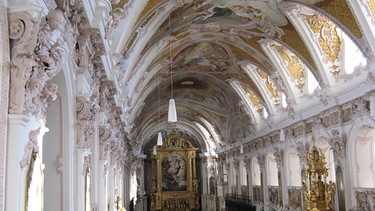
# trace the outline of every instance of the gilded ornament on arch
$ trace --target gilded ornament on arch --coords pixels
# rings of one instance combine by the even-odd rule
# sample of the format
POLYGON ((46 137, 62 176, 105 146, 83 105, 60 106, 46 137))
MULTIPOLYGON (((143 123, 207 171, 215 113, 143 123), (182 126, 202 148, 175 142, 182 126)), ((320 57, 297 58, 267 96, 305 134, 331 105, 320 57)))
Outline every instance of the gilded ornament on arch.
POLYGON ((375 18, 375 0, 367 0, 367 4, 370 11, 372 17, 375 18))
POLYGON ((305 80, 306 76, 305 66, 301 59, 284 46, 273 44, 275 45, 272 45, 280 57, 286 65, 286 68, 288 71, 292 80, 294 81, 295 85, 301 93, 303 92, 303 88, 305 84, 305 80))
POLYGON ((262 70, 259 68, 254 69, 261 79, 262 79, 267 91, 268 91, 269 95, 271 96, 274 103, 274 106, 277 107, 279 106, 279 102, 278 98, 279 94, 278 94, 279 92, 277 86, 270 80, 270 76, 262 70))
POLYGON ((341 40, 337 32, 337 26, 333 22, 328 20, 328 18, 321 15, 305 15, 306 22, 310 27, 312 31, 318 35, 318 42, 320 47, 326 58, 326 60, 332 63, 331 67, 331 71, 332 75, 336 75, 340 73, 338 66, 334 64, 339 58, 339 54, 341 50, 341 40))

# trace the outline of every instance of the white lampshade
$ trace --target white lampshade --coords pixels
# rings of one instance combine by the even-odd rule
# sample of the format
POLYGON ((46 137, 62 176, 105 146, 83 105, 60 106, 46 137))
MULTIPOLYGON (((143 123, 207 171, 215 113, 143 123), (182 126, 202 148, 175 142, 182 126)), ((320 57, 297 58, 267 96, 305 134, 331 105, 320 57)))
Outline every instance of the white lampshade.
POLYGON ((162 141, 162 136, 161 132, 158 132, 157 143, 157 145, 161 146, 163 144, 162 141))
POLYGON ((243 145, 241 143, 240 148, 240 154, 243 154, 244 152, 243 145))
POLYGON ((153 155, 156 155, 157 154, 156 147, 155 145, 153 148, 153 155))
POLYGON ((177 116, 175 103, 174 99, 170 99, 169 102, 168 118, 168 122, 177 122, 177 116))
POLYGON ((282 129, 280 129, 280 141, 285 141, 285 137, 284 130, 282 129))

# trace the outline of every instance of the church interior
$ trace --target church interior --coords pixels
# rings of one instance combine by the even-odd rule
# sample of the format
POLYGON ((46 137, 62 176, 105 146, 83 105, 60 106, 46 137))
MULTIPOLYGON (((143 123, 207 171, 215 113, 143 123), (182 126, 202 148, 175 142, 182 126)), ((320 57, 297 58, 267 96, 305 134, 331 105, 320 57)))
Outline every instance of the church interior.
POLYGON ((375 210, 375 0, 12 0, 0 0, 0 100, 0 211, 126 211, 162 211, 311 210, 375 210))

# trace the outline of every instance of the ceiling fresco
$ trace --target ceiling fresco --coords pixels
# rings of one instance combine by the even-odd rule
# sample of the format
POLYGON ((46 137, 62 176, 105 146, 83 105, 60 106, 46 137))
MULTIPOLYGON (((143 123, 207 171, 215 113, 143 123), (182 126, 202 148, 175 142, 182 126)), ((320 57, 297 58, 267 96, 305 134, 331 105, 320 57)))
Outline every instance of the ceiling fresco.
POLYGON ((316 97, 307 90, 318 90, 330 84, 341 83, 326 80, 334 74, 340 75, 341 61, 343 54, 344 33, 365 54, 366 45, 363 41, 361 32, 349 4, 344 0, 297 0, 293 1, 277 0, 166 0, 135 1, 127 0, 113 4, 113 9, 122 8, 128 13, 132 13, 121 20, 123 28, 116 28, 119 39, 112 42, 117 46, 115 53, 119 55, 119 85, 123 90, 120 96, 127 101, 124 108, 130 136, 136 136, 141 145, 154 141, 156 133, 161 130, 177 130, 194 140, 201 145, 222 147, 239 140, 244 136, 250 137, 263 128, 273 126, 275 116, 283 116, 284 111, 295 113, 303 110, 315 97, 317 102, 322 102, 322 95, 316 97), (173 124, 167 122, 168 100, 173 97, 176 101, 178 122, 173 124), (201 125, 209 131, 217 131, 210 137, 221 137, 217 142, 208 144, 203 131, 196 125, 201 125), (313 77, 317 84, 308 81, 313 77), (306 87, 312 84, 316 87, 306 87))

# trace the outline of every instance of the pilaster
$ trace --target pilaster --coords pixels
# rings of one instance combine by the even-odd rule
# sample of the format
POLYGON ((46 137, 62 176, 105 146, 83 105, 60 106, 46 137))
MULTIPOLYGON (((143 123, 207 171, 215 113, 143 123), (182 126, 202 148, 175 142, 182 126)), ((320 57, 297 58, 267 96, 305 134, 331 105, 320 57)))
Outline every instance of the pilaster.
POLYGON ((29 134, 32 130, 37 128, 37 123, 34 118, 28 116, 22 115, 18 115, 14 114, 8 116, 8 133, 7 148, 7 152, 12 152, 6 154, 6 175, 7 181, 5 184, 5 210, 25 210, 25 192, 27 192, 25 183, 26 179, 25 177, 28 169, 28 163, 30 160, 23 159, 24 153, 28 150, 26 146, 29 141, 29 134), (21 160, 25 160, 25 164, 21 165, 21 160))

